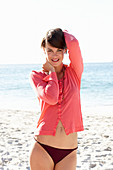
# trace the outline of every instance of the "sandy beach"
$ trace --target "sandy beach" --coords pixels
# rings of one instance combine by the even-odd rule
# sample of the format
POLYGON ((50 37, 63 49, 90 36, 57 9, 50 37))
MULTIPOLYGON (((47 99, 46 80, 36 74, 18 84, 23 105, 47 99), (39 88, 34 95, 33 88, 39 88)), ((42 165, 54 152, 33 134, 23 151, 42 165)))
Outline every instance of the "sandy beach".
MULTIPOLYGON (((92 110, 93 114, 90 113, 91 110, 86 110, 83 115, 84 125, 84 131, 78 133, 78 140, 77 163, 77 170, 88 170, 92 169, 97 170, 113 170, 113 114, 113 110, 108 107, 106 110, 108 114, 104 114, 105 110, 104 108, 100 115, 100 109, 97 113, 95 110, 95 114, 92 110)), ((32 111, 12 110, 0 110, 0 137, 1 135, 0 142, 0 170, 23 170, 27 169, 30 170, 29 163, 29 153, 31 145, 33 141, 33 132, 40 113, 32 111)))

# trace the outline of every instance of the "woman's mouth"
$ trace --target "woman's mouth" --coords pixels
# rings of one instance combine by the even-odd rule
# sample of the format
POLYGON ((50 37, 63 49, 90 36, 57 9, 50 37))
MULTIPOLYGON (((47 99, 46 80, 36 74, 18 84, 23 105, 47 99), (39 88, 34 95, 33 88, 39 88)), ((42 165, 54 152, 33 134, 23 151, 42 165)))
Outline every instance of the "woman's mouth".
POLYGON ((53 62, 58 62, 60 60, 58 59, 52 59, 53 62))

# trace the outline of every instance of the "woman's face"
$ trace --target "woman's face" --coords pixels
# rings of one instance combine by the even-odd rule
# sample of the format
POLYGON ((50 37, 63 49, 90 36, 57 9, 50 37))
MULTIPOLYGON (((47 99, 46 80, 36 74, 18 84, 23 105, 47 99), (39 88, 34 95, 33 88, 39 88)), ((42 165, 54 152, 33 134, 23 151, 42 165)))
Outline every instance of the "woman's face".
POLYGON ((62 63, 64 56, 65 50, 53 47, 48 43, 47 43, 45 48, 44 49, 46 56, 46 57, 51 64, 55 67, 60 65, 62 63))

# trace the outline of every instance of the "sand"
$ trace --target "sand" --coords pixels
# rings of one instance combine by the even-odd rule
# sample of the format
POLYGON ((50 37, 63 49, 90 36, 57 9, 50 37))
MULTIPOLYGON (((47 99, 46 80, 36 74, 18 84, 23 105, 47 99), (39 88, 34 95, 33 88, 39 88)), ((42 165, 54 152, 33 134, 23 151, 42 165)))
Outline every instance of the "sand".
MULTIPOLYGON (((23 170, 27 169, 30 170, 29 163, 29 153, 33 139, 33 132, 37 121, 39 116, 38 112, 31 111, 13 110, 0 110, 0 170, 23 170)), ((87 109, 83 116, 84 124, 84 131, 78 133, 78 148, 79 146, 77 153, 77 170, 88 170, 92 169, 97 170, 113 170, 113 114, 109 114, 109 109, 107 114, 102 114, 96 113, 98 114, 92 114, 87 111, 87 109)))

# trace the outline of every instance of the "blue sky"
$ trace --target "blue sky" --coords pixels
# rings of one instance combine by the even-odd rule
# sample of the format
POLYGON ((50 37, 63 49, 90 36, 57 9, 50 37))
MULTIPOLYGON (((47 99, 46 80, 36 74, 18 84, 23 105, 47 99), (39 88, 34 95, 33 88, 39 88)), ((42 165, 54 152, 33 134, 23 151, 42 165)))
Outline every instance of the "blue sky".
MULTIPOLYGON (((41 40, 45 34, 49 29, 59 27, 67 30, 71 33, 78 39, 80 46, 84 62, 109 62, 113 61, 113 52, 112 48, 113 32, 113 9, 112 11, 113 4, 113 0, 18 0, 2 0, 0 3, 0 60, 0 64, 5 63, 18 63, 16 64, 23 63, 41 63, 45 61, 45 58, 43 52, 40 47, 41 40)), ((67 56, 65 58, 66 63, 68 61, 67 56)))

